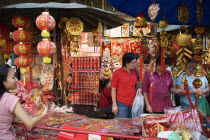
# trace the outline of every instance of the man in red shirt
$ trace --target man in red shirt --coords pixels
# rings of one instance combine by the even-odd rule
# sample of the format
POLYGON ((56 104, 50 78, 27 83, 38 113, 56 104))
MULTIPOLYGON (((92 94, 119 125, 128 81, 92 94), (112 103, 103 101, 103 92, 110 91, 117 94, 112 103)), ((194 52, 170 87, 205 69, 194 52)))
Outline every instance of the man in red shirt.
POLYGON ((136 55, 132 53, 125 53, 122 59, 122 64, 123 66, 115 71, 114 71, 112 79, 112 84, 111 82, 112 88, 112 103, 113 101, 112 111, 116 116, 114 117, 119 118, 130 118, 132 117, 131 112, 132 106, 136 93, 136 87, 135 87, 137 80, 137 76, 135 70, 134 70, 136 66, 137 61, 136 59, 136 55))

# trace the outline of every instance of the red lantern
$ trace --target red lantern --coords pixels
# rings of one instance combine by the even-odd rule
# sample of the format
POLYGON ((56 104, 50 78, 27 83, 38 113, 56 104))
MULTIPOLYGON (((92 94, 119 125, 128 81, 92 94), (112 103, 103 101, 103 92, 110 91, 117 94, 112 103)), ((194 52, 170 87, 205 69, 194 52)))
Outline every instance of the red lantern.
POLYGON ((21 56, 17 58, 16 58, 14 62, 16 66, 17 65, 19 67, 28 67, 30 64, 30 58, 22 56, 21 56))
POLYGON ((47 40, 42 40, 44 41, 39 42, 37 47, 38 53, 42 56, 52 56, 56 51, 56 46, 54 42, 47 40))
POLYGON ((28 26, 29 22, 29 18, 23 15, 17 15, 13 17, 12 20, 12 24, 17 28, 26 28, 28 26))
POLYGON ((24 44, 20 43, 21 44, 16 44, 14 47, 14 51, 16 55, 20 55, 27 56, 31 53, 31 48, 28 44, 24 44))
POLYGON ((43 39, 42 41, 38 43, 37 48, 38 53, 42 56, 44 56, 44 60, 43 58, 44 63, 51 63, 51 59, 47 57, 54 55, 53 54, 56 52, 56 47, 55 43, 46 39, 43 39))
POLYGON ((50 14, 49 16, 49 12, 42 12, 42 14, 36 18, 36 26, 41 30, 45 30, 49 31, 53 30, 56 24, 55 20, 50 14))
POLYGON ((21 56, 17 58, 16 58, 14 62, 16 66, 20 67, 20 71, 21 73, 25 73, 26 72, 26 68, 24 68, 30 66, 31 61, 30 58, 22 56, 21 56))
POLYGON ((0 35, 2 35, 2 37, 8 37, 10 33, 10 28, 8 24, 2 22, 1 24, 0 22, 0 35))
POLYGON ((13 39, 17 42, 28 42, 30 38, 29 32, 28 32, 24 30, 20 29, 21 30, 17 30, 13 32, 13 39))

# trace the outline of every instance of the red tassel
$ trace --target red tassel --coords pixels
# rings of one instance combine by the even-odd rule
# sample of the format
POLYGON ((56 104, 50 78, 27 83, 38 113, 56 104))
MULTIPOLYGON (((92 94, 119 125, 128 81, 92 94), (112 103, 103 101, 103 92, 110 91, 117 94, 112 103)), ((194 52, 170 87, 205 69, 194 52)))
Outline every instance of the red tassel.
POLYGON ((203 124, 203 117, 201 113, 197 107, 193 104, 191 99, 190 96, 188 85, 188 81, 186 79, 184 83, 184 84, 186 92, 186 95, 191 106, 198 111, 199 116, 201 124, 202 122, 203 124))
POLYGON ((79 85, 78 84, 78 61, 76 56, 74 60, 74 65, 75 73, 74 78, 75 86, 79 85))
POLYGON ((143 51, 142 45, 142 41, 140 41, 139 45, 140 43, 139 49, 140 47, 140 56, 139 60, 140 58, 139 63, 140 63, 139 66, 140 67, 139 70, 139 79, 141 83, 143 80, 143 72, 144 66, 143 59, 143 55, 142 51, 143 51))
POLYGON ((164 56, 165 54, 164 53, 165 49, 166 48, 162 47, 161 52, 161 65, 162 73, 162 77, 166 76, 165 75, 165 60, 164 56))
POLYGON ((152 102, 152 98, 153 90, 153 86, 154 85, 150 84, 150 93, 149 98, 150 102, 152 102))

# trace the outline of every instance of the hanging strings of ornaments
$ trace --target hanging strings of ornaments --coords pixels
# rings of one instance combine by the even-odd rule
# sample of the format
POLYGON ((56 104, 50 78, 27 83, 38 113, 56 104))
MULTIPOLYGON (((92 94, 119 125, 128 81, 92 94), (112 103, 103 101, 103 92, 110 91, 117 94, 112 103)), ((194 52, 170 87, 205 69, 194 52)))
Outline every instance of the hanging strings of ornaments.
MULTIPOLYGON (((12 24, 19 29, 13 32, 13 37, 14 41, 18 42, 19 43, 14 46, 14 51, 19 57, 15 59, 14 63, 15 63, 16 66, 20 67, 20 71, 22 75, 23 79, 24 86, 26 83, 26 75, 25 75, 27 71, 26 67, 30 66, 31 62, 30 58, 28 56, 31 52, 31 48, 27 43, 30 39, 30 33, 22 29, 25 28, 29 25, 29 18, 23 15, 17 15, 12 18, 12 24)), ((31 80, 32 77, 30 77, 31 80)), ((31 74, 29 75, 31 76, 31 74)))
MULTIPOLYGON (((74 53, 77 53, 79 50, 79 45, 78 41, 79 35, 83 32, 84 28, 83 22, 78 18, 76 17, 71 17, 66 23, 66 30, 70 33, 72 42, 71 49, 74 53)), ((76 56, 74 59, 74 72, 75 70, 74 77, 74 81, 76 87, 78 84, 78 60, 76 56)))
MULTIPOLYGON (((157 52, 158 46, 157 37, 156 39, 157 33, 157 24, 155 23, 155 19, 157 16, 160 9, 159 4, 155 3, 155 0, 152 0, 152 4, 149 6, 148 11, 148 15, 150 18, 152 22, 150 24, 150 32, 152 37, 153 37, 151 41, 149 41, 149 49, 150 47, 149 54, 151 55, 150 68, 150 74, 152 75, 153 71, 154 73, 155 67, 155 56, 157 52)), ((153 80, 151 80, 152 82, 150 84, 150 92, 149 99, 152 103, 152 94, 153 90, 152 92, 153 86, 153 80)))
MULTIPOLYGON (((190 45, 191 41, 191 36, 192 35, 188 34, 188 30, 187 27, 183 26, 180 28, 180 32, 176 37, 177 44, 181 47, 180 48, 176 53, 177 57, 177 62, 176 64, 178 67, 179 72, 178 72, 176 76, 178 77, 184 72, 185 72, 189 75, 190 75, 189 71, 187 69, 187 58, 192 59, 192 56, 193 52, 187 47, 190 45)), ((180 22, 187 23, 189 22, 189 9, 186 5, 184 1, 178 7, 178 18, 180 22)))
MULTIPOLYGON (((193 52, 187 48, 190 44, 191 42, 191 36, 192 35, 188 34, 188 30, 187 27, 183 26, 182 26, 180 31, 180 35, 179 33, 176 38, 177 40, 177 44, 181 47, 180 50, 177 51, 178 59, 177 66, 179 66, 178 69, 180 70, 178 74, 177 73, 177 77, 181 75, 183 72, 187 72, 183 74, 182 82, 184 83, 186 94, 190 103, 193 108, 197 109, 197 110, 199 114, 200 121, 202 122, 203 118, 201 113, 197 107, 198 107, 198 94, 196 94, 196 105, 193 104, 190 97, 188 86, 188 80, 186 79, 186 75, 187 73, 189 77, 190 74, 186 67, 187 67, 187 58, 188 58, 192 59, 193 57, 192 56, 193 52), (181 30, 183 30, 186 32, 182 33, 181 34, 181 30)), ((178 10, 178 18, 181 22, 186 23, 188 23, 190 18, 189 15, 189 8, 187 7, 185 2, 183 1, 181 5, 179 5, 178 10)), ((198 7, 201 6, 202 6, 202 0, 199 0, 197 8, 198 8, 197 15, 199 21, 201 24, 202 18, 202 7, 198 7)), ((199 64, 197 64, 196 67, 195 77, 203 77, 202 66, 199 64)), ((203 83, 202 82, 199 78, 196 78, 192 83, 195 88, 197 89, 201 87, 203 83)), ((200 25, 195 28, 195 33, 196 31, 199 35, 200 34, 204 32, 204 30, 200 25), (200 29, 201 29, 201 31, 197 31, 200 29)), ((197 44, 195 44, 194 50, 203 48, 201 47, 199 36, 198 39, 196 39, 197 44)))
POLYGON ((143 36, 143 32, 142 28, 148 27, 147 26, 146 17, 144 13, 139 13, 136 19, 136 21, 134 25, 136 28, 140 28, 139 37, 138 49, 139 48, 140 48, 140 52, 139 56, 140 54, 139 63, 139 75, 140 79, 139 79, 141 83, 143 80, 143 71, 144 67, 143 52, 143 39, 142 41, 143 36))
POLYGON ((162 73, 162 77, 164 77, 165 73, 165 64, 166 52, 168 48, 169 42, 168 36, 166 30, 165 32, 165 27, 166 29, 168 25, 168 21, 165 19, 164 12, 164 8, 162 11, 163 15, 163 19, 159 21, 158 26, 159 28, 163 28, 161 32, 160 33, 160 39, 159 43, 160 41, 161 51, 161 63, 162 73))
POLYGON ((44 12, 36 18, 36 25, 38 29, 42 30, 41 35, 43 37, 42 41, 38 43, 37 48, 38 53, 42 56, 43 56, 43 63, 47 64, 51 63, 51 57, 55 52, 56 54, 56 47, 55 43, 51 41, 50 36, 50 32, 48 31, 52 31, 54 28, 56 24, 55 19, 50 15, 48 10, 44 10, 46 11, 44 12))

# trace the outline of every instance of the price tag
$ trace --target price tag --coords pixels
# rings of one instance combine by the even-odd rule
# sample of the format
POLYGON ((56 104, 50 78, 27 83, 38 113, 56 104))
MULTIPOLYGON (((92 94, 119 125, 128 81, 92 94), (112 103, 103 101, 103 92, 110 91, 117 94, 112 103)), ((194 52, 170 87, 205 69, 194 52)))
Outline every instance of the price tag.
POLYGON ((88 140, 101 140, 101 136, 99 135, 89 134, 88 136, 88 140))

